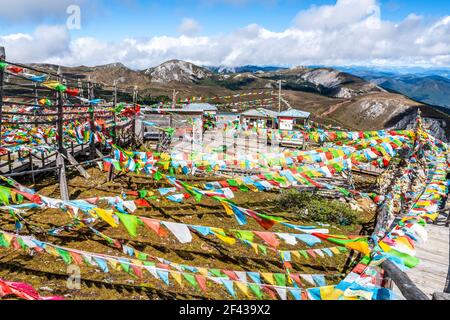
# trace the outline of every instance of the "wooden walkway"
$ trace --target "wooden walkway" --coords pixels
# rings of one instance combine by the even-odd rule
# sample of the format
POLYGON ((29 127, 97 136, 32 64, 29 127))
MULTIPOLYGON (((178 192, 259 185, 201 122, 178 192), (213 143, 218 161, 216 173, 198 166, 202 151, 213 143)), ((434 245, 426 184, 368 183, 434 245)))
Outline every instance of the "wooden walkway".
MULTIPOLYGON (((427 242, 416 247, 417 256, 421 262, 418 266, 407 271, 407 274, 410 278, 417 286, 422 291, 431 298, 433 293, 441 293, 443 292, 450 293, 450 229, 444 226, 448 216, 441 215, 440 219, 436 225, 430 224, 427 226, 428 238, 427 242)), ((394 284, 394 291, 401 296, 401 293, 394 284)))
MULTIPOLYGON (((25 158, 15 160, 10 163, 7 161, 0 161, 0 174, 17 173, 28 171, 37 170, 56 165, 57 153, 55 152, 50 152, 41 156, 42 158, 32 155, 25 158)), ((67 149, 67 150, 72 156, 77 157, 80 155, 86 155, 89 151, 89 144, 79 144, 67 149)))

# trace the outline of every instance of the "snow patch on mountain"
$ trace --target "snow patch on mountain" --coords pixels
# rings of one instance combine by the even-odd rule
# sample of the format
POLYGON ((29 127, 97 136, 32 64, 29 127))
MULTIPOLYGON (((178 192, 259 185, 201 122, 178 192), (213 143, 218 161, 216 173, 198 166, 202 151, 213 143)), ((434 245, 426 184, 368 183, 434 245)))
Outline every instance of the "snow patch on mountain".
POLYGON ((365 118, 373 120, 382 116, 385 116, 388 111, 391 117, 392 117, 406 110, 409 106, 402 103, 395 99, 382 99, 378 100, 366 99, 360 102, 360 112, 363 113, 365 118))
POLYGON ((153 68, 148 69, 144 72, 151 77, 151 81, 158 83, 181 82, 196 82, 204 79, 212 75, 210 71, 185 61, 176 60, 172 60, 153 68))
POLYGON ((330 88, 340 85, 342 81, 340 77, 340 72, 334 70, 322 69, 316 69, 305 73, 300 77, 304 80, 314 84, 319 85, 330 88))

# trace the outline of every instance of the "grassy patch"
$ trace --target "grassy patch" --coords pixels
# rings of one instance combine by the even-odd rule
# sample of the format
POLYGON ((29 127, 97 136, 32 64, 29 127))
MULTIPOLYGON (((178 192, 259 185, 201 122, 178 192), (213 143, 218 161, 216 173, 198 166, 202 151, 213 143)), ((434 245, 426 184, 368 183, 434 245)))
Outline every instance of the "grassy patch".
POLYGON ((310 192, 302 192, 292 189, 281 193, 278 202, 279 206, 285 210, 296 214, 303 219, 317 222, 328 223, 333 223, 341 225, 355 225, 358 221, 358 215, 357 211, 352 210, 349 205, 336 200, 329 200, 310 192))

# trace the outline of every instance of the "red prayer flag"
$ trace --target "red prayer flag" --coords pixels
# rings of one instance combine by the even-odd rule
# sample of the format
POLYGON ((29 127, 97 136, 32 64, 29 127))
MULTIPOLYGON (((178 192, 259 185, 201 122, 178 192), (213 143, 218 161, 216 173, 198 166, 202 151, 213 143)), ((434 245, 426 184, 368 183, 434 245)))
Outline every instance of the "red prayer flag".
POLYGON ((257 235, 273 248, 277 248, 279 245, 279 241, 276 237, 275 234, 268 232, 263 232, 255 231, 254 233, 257 235))

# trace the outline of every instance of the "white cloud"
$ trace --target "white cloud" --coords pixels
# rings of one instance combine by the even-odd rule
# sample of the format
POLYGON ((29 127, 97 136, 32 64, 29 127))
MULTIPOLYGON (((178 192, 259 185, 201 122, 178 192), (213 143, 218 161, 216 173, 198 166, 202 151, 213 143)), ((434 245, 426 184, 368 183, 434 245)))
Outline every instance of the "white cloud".
POLYGON ((198 34, 201 29, 201 27, 199 23, 195 20, 191 18, 184 18, 178 28, 178 32, 183 35, 192 36, 198 34))
POLYGON ((310 9, 300 12, 295 19, 296 26, 304 30, 315 30, 319 29, 324 30, 334 28, 341 28, 345 26, 361 22, 369 18, 376 21, 380 19, 380 8, 377 4, 377 0, 338 0, 335 5, 312 6, 310 9))
POLYGON ((417 15, 411 14, 399 23, 382 20, 379 12, 380 8, 375 0, 340 0, 333 6, 314 7, 299 13, 294 20, 292 27, 280 32, 275 32, 254 24, 235 31, 229 34, 221 34, 214 36, 195 36, 195 23, 180 31, 188 31, 177 37, 158 36, 147 39, 125 39, 112 42, 105 42, 95 38, 82 38, 70 39, 69 34, 58 27, 47 27, 49 32, 41 28, 31 35, 20 34, 0 36, 0 45, 6 45, 7 55, 10 59, 25 62, 37 61, 76 65, 95 65, 114 62, 121 62, 133 68, 142 69, 176 58, 204 65, 227 65, 232 66, 249 64, 272 65, 308 65, 313 64, 342 65, 427 66, 450 66, 450 15, 434 21, 428 21, 417 15))
POLYGON ((33 34, 12 34, 4 36, 0 36, 0 45, 5 47, 7 60, 12 60, 28 62, 40 62, 42 61, 49 62, 60 57, 61 55, 70 54, 70 36, 67 30, 64 26, 41 26, 37 28, 33 34))

